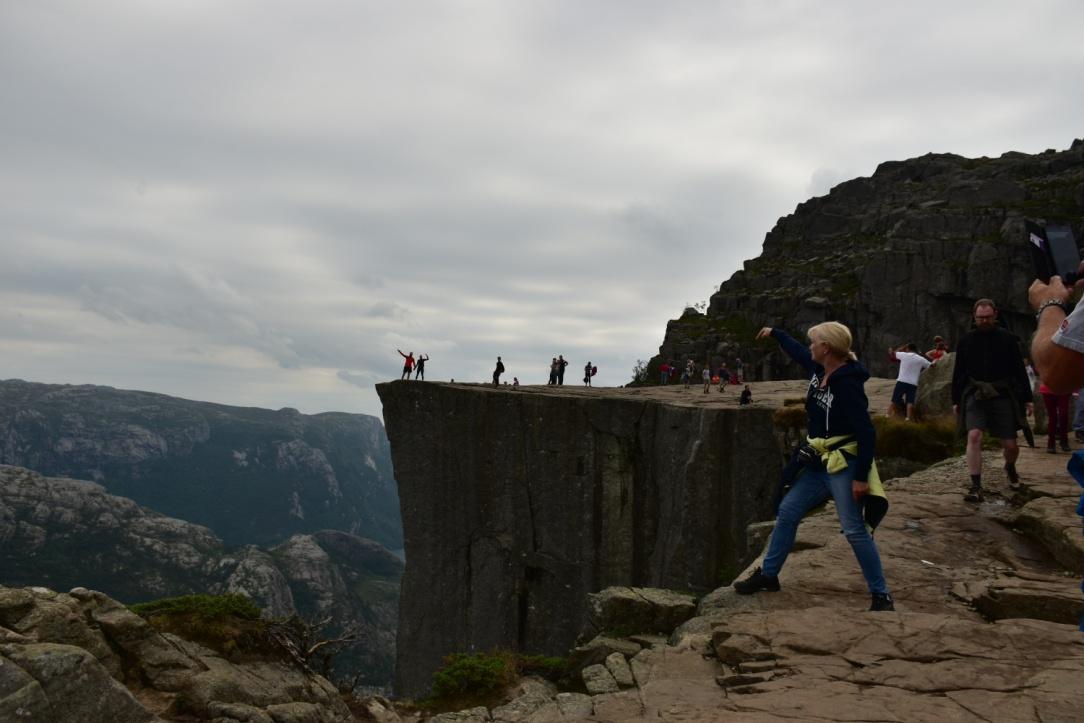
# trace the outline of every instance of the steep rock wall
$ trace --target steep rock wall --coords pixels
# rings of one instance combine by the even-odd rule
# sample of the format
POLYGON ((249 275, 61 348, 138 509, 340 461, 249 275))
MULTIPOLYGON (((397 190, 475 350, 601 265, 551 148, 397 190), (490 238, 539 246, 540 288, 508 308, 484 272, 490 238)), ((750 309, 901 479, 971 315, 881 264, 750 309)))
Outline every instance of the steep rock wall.
POLYGON ((826 195, 802 202, 766 235, 761 256, 748 261, 712 295, 704 314, 689 308, 681 318, 670 321, 658 354, 649 362, 647 380, 655 381, 660 363, 667 360, 683 365, 687 357, 701 363, 744 360, 747 377, 757 380, 794 378, 801 373, 771 342, 753 342, 755 331, 765 325, 779 326, 799 335, 814 324, 830 319, 841 320, 853 329, 857 353, 876 376, 896 376, 884 350, 910 340, 929 350, 934 334, 943 335, 951 350, 970 328, 972 303, 982 296, 996 300, 1008 329, 1025 340, 1036 327, 1025 293, 1033 278, 1025 220, 1071 224, 1079 241, 1084 239, 1084 140, 1075 140, 1068 150, 1031 155, 1009 151, 998 158, 966 158, 951 154, 931 154, 908 160, 881 163, 871 177, 853 179, 837 185, 826 195))
POLYGON ((728 581, 746 563, 745 525, 770 516, 770 500, 780 463, 769 409, 702 409, 618 396, 599 390, 591 395, 480 386, 396 381, 378 385, 400 494, 407 562, 401 590, 396 681, 400 695, 425 694, 444 654, 500 647, 550 655, 566 653, 583 624, 585 595, 610 585, 653 586, 703 591, 728 581))

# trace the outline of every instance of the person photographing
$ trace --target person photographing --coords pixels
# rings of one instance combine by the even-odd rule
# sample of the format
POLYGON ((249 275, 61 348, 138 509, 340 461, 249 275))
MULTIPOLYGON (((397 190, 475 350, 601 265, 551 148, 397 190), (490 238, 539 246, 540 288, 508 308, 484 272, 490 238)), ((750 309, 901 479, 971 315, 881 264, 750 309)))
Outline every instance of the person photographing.
POLYGON ((808 442, 795 453, 798 474, 780 503, 776 523, 763 562, 747 579, 735 583, 734 588, 740 594, 780 590, 778 576, 794 543, 798 525, 808 511, 832 498, 845 535, 858 561, 872 598, 870 611, 894 611, 894 603, 886 583, 879 554, 866 521, 874 528, 888 509, 874 460, 876 435, 868 410, 868 400, 863 387, 870 374, 851 351, 852 335, 844 324, 829 321, 812 327, 808 330, 809 346, 805 347, 780 329, 765 327, 757 333, 757 340, 773 336, 787 354, 811 375, 806 398, 808 425, 808 442))

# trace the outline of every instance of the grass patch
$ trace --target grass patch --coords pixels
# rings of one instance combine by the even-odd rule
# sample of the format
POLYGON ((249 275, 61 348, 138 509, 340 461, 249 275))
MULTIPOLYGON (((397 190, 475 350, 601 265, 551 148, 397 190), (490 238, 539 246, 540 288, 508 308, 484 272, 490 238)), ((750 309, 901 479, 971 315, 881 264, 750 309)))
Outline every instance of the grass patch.
POLYGON ((524 675, 538 675, 555 681, 563 676, 568 665, 565 658, 513 653, 507 650, 495 650, 489 653, 454 653, 444 657, 444 666, 435 673, 433 679, 432 694, 420 704, 428 711, 450 711, 479 706, 493 707, 502 701, 507 689, 524 675))
POLYGON ((205 645, 231 660, 248 659, 281 658, 281 653, 268 636, 266 622, 260 619, 260 610, 245 595, 233 593, 219 596, 209 595, 190 595, 163 599, 132 605, 130 609, 145 619, 156 631, 171 633, 185 639, 205 645))
POLYGON ((931 464, 962 452, 961 442, 956 433, 955 421, 950 418, 938 418, 926 421, 906 421, 897 417, 887 417, 875 416, 873 422, 877 433, 876 456, 885 458, 897 457, 931 464))

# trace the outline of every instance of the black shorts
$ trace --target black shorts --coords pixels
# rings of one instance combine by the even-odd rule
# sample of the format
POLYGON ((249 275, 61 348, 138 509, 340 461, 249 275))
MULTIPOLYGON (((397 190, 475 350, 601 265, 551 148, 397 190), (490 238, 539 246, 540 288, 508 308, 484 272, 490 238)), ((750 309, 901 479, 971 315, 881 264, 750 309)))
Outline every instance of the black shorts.
POLYGON ((916 399, 917 385, 906 383, 901 381, 897 381, 892 396, 892 403, 899 405, 914 404, 916 399))
POLYGON ((977 400, 971 395, 966 402, 964 419, 967 430, 978 429, 986 431, 996 438, 1001 439, 1015 439, 1017 434, 1016 414, 1013 408, 1013 400, 1005 395, 985 400, 977 400))

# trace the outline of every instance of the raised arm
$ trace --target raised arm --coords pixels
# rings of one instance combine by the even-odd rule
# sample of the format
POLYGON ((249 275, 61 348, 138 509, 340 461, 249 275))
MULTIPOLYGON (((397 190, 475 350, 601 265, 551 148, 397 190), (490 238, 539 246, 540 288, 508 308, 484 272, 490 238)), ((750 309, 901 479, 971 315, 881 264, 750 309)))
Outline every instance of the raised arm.
POLYGON ((798 342, 782 330, 764 326, 758 333, 756 339, 762 339, 771 336, 779 343, 784 352, 800 365, 810 374, 819 372, 819 365, 814 362, 809 349, 798 342))

